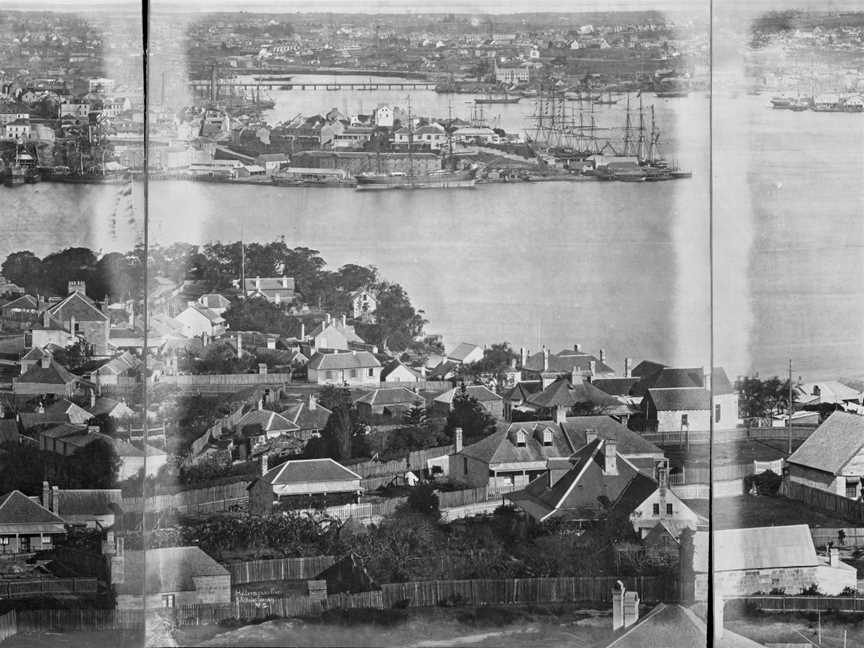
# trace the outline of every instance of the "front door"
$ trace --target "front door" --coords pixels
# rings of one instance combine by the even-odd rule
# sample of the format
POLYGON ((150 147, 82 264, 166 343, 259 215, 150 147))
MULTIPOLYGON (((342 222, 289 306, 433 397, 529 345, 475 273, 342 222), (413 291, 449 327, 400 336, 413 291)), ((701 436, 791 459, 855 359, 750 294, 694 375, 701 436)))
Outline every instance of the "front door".
POLYGON ((28 553, 31 551, 30 536, 19 536, 19 553, 28 553))

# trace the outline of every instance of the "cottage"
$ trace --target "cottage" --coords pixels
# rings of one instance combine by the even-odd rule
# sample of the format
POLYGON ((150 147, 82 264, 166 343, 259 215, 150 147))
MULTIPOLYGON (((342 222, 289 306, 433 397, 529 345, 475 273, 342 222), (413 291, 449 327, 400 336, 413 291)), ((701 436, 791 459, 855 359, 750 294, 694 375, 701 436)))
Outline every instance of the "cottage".
POLYGON ((148 549, 144 551, 125 551, 122 555, 122 580, 115 585, 117 609, 168 608, 197 604, 227 604, 231 602, 231 577, 229 571, 199 548, 193 546, 148 549))
POLYGON ((384 367, 381 373, 381 380, 385 383, 415 383, 422 380, 422 374, 407 366, 396 358, 384 367))
POLYGON ((66 525, 73 526, 84 526, 88 528, 109 528, 113 526, 122 512, 122 493, 120 489, 60 489, 56 486, 50 487, 47 481, 43 483, 42 505, 54 513, 63 520, 66 525))
MULTIPOLYGON (((465 393, 470 397, 476 399, 481 406, 492 415, 498 418, 503 418, 503 401, 502 397, 483 385, 470 385, 464 387, 465 393)), ((460 386, 446 391, 436 396, 432 402, 432 412, 445 417, 453 408, 453 402, 457 395, 461 394, 463 388, 460 386)))
POLYGON ((269 470, 266 455, 262 460, 262 474, 248 486, 250 501, 250 512, 257 514, 264 514, 279 508, 292 509, 305 509, 355 503, 362 491, 360 484, 360 476, 331 459, 290 460, 269 470))
POLYGON ((649 428, 661 432, 714 429, 719 430, 734 429, 738 423, 738 395, 722 368, 715 368, 709 375, 701 368, 671 368, 662 366, 659 370, 642 377, 640 381, 634 388, 634 392, 644 394, 643 407, 646 422, 649 428))
POLYGON ((326 353, 316 352, 311 358, 307 366, 308 378, 309 382, 321 385, 329 384, 346 385, 376 385, 380 382, 381 364, 373 354, 367 351, 351 351, 349 352, 326 353))
POLYGON ((226 329, 225 320, 215 312, 194 302, 173 319, 182 326, 182 334, 189 338, 193 337, 206 336, 211 338, 223 335, 226 329))
POLYGON ((0 306, 0 326, 5 330, 25 330, 31 326, 38 318, 39 312, 39 304, 37 299, 29 295, 24 295, 15 299, 0 306))
POLYGON ((821 382, 802 383, 796 384, 794 399, 796 404, 803 405, 836 404, 855 409, 864 403, 864 393, 848 386, 838 381, 819 381, 821 382))
POLYGON ((446 355, 446 360, 459 364, 470 364, 482 360, 484 356, 484 352, 483 348, 475 344, 467 343, 460 343, 446 355))
POLYGON ((815 430, 787 460, 788 478, 792 482, 832 493, 847 498, 857 500, 864 494, 864 417, 839 411, 834 413, 815 430))
POLYGON ((220 294, 216 293, 207 293, 198 298, 198 304, 220 316, 231 306, 231 302, 227 298, 220 294))
POLYGON ((374 323, 376 320, 375 313, 377 309, 377 293, 368 287, 364 287, 354 291, 350 295, 352 310, 352 316, 354 320, 358 320, 369 323, 374 323))
POLYGON ((568 376, 572 378, 578 378, 592 380, 597 377, 610 377, 615 375, 615 371, 605 363, 606 358, 604 349, 600 351, 599 357, 582 351, 581 345, 577 344, 571 349, 565 349, 554 355, 545 347, 538 353, 531 355, 524 348, 520 350, 520 380, 526 382, 540 382, 544 389, 560 377, 568 376))
POLYGON ((792 596, 813 585, 829 596, 839 595, 844 589, 857 589, 856 569, 840 560, 838 548, 831 548, 827 557, 817 555, 809 528, 806 524, 714 531, 713 545, 724 549, 714 553, 713 571, 714 575, 713 586, 716 597, 742 596, 779 589, 792 596))
POLYGON ((405 387, 381 387, 365 394, 354 401, 361 420, 371 422, 376 415, 382 415, 397 416, 414 407, 425 407, 426 403, 425 399, 414 391, 405 387))
POLYGON ((246 298, 263 298, 276 305, 288 305, 296 299, 295 280, 290 277, 283 276, 281 277, 264 277, 246 278, 244 285, 240 287, 240 280, 233 281, 235 288, 242 290, 246 298))
POLYGON ((17 490, 14 490, 0 497, 0 554, 27 554, 38 551, 51 549, 57 541, 65 537, 66 531, 63 520, 53 512, 17 490))
MULTIPOLYGON (((58 325, 74 337, 79 337, 87 342, 92 348, 93 356, 106 356, 109 352, 109 341, 110 317, 99 309, 94 302, 86 296, 86 284, 82 281, 68 281, 68 296, 43 312, 43 324, 44 328, 50 328, 52 324, 58 325)), ((34 330, 33 337, 33 346, 44 346, 38 339, 34 330)))
POLYGON ((294 424, 298 428, 294 435, 307 440, 325 428, 332 411, 319 404, 315 396, 310 394, 307 399, 290 405, 284 410, 280 414, 294 424))
POLYGON ((38 365, 31 366, 21 377, 13 379, 13 392, 17 395, 53 395, 70 398, 80 391, 90 385, 58 363, 49 354, 45 354, 38 365))
POLYGON ((236 425, 235 430, 240 441, 234 443, 245 450, 245 456, 249 456, 260 446, 285 434, 292 434, 298 430, 297 426, 287 418, 276 412, 262 409, 251 411, 243 415, 236 425))

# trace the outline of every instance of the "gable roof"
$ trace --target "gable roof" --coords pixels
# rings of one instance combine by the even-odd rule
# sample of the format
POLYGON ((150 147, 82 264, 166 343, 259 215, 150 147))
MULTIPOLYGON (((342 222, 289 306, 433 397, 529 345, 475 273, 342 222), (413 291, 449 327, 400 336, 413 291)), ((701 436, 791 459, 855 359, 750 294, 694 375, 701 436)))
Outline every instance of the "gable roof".
POLYGON ((151 549, 144 551, 125 551, 125 575, 124 582, 116 586, 118 594, 141 595, 151 595, 160 593, 194 591, 195 587, 194 578, 201 576, 224 576, 230 578, 229 571, 198 547, 188 546, 184 547, 167 547, 151 549))
POLYGON ((561 427, 551 422, 525 422, 523 423, 512 423, 508 426, 500 426, 491 434, 477 442, 463 448, 461 454, 478 460, 487 464, 544 462, 551 457, 565 458, 572 454, 574 447, 561 427), (517 447, 517 436, 520 432, 525 435, 525 447, 517 447), (548 431, 553 445, 547 447, 543 443, 544 433, 548 431))
POLYGON ((236 425, 237 429, 242 430, 247 427, 257 425, 261 427, 262 432, 279 431, 295 431, 299 429, 297 425, 283 415, 273 411, 263 410, 253 410, 243 415, 236 425))
POLYGON ((648 389, 648 397, 653 403, 656 410, 661 411, 678 411, 711 410, 711 395, 709 391, 699 387, 679 388, 648 389))
MULTIPOLYGON (((474 398, 480 403, 502 401, 502 397, 489 389, 483 385, 466 385, 465 389, 468 396, 474 398)), ((451 405, 457 394, 461 393, 461 386, 446 391, 433 398, 434 402, 444 403, 451 405)))
POLYGON ((592 385, 612 396, 631 396, 634 387, 641 379, 634 377, 620 377, 618 378, 596 378, 592 380, 592 385))
POLYGON ((819 564, 809 527, 805 524, 734 529, 714 531, 714 546, 723 547, 723 551, 714 552, 714 571, 731 571, 814 566, 819 564))
POLYGON ((25 294, 15 299, 0 306, 0 310, 10 310, 14 308, 32 310, 38 309, 38 304, 37 299, 28 294, 25 294))
POLYGON ((575 448, 580 448, 587 443, 587 434, 589 430, 595 433, 597 437, 606 440, 615 440, 618 453, 625 457, 632 455, 664 455, 663 450, 609 416, 597 415, 587 416, 567 417, 566 421, 562 424, 575 448))
POLYGON ((290 405, 284 410, 280 414, 296 425, 300 430, 317 429, 323 429, 326 425, 332 411, 318 403, 315 404, 314 408, 310 407, 308 403, 302 401, 297 403, 290 405))
POLYGON ((831 414, 801 445, 786 461, 792 463, 817 469, 834 475, 838 474, 847 463, 864 448, 864 417, 838 411, 831 414))
POLYGON ((330 353, 324 353, 316 352, 309 362, 309 369, 321 371, 322 370, 333 370, 381 367, 380 363, 371 352, 365 351, 350 351, 352 352, 330 353))
POLYGON ((36 364, 30 367, 23 375, 16 379, 16 383, 27 383, 46 384, 67 385, 81 380, 78 376, 74 375, 61 365, 52 359, 48 368, 43 368, 40 364, 36 364))
POLYGON ((567 377, 562 377, 553 382, 541 392, 530 397, 528 401, 533 405, 544 408, 564 407, 568 408, 578 405, 590 404, 595 406, 612 405, 618 405, 619 401, 608 394, 595 387, 590 382, 583 381, 573 385, 567 377))
POLYGON ((323 459, 312 459, 290 460, 270 470, 261 477, 262 480, 273 485, 300 484, 312 482, 325 482, 352 481, 362 479, 359 475, 330 458, 323 459))
POLYGON ((420 374, 397 359, 395 359, 387 364, 382 371, 381 376, 382 380, 386 379, 389 375, 401 367, 417 379, 421 378, 420 374))
POLYGON ((18 490, 14 490, 0 497, 0 532, 7 533, 23 532, 27 531, 32 532, 35 527, 50 529, 54 533, 61 533, 65 531, 63 520, 43 506, 34 501, 18 490))
POLYGON ((46 310, 52 317, 67 321, 74 317, 78 322, 89 321, 93 321, 104 322, 109 320, 109 316, 97 307, 94 302, 78 291, 75 291, 64 299, 46 310))
POLYGON ((71 489, 54 491, 52 495, 57 515, 65 519, 70 516, 103 515, 113 512, 114 508, 122 506, 122 493, 120 489, 71 489))
POLYGON ((357 403, 364 403, 373 406, 404 404, 420 404, 425 405, 425 399, 420 395, 405 387, 384 387, 369 392, 354 401, 357 403))
POLYGON ((593 355, 564 349, 558 354, 549 354, 547 369, 544 369, 544 352, 540 351, 528 357, 522 368, 524 371, 571 374, 575 368, 578 373, 590 374, 591 363, 594 362, 595 375, 611 375, 615 373, 613 369, 593 355))
POLYGON ((447 358, 459 362, 464 362, 466 357, 477 349, 480 349, 479 345, 464 342, 457 345, 451 352, 447 353, 447 358))

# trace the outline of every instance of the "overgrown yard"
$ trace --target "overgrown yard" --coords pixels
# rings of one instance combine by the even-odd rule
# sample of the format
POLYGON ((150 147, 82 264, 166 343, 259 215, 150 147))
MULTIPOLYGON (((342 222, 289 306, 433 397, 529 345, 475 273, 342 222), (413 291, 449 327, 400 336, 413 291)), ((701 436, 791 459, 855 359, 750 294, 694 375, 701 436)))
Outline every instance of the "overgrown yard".
POLYGON ((807 524, 812 527, 840 527, 849 526, 850 522, 831 514, 811 507, 801 502, 781 497, 743 495, 737 497, 715 498, 712 504, 712 523, 715 530, 738 528, 747 528, 763 526, 776 526, 796 524, 807 524))

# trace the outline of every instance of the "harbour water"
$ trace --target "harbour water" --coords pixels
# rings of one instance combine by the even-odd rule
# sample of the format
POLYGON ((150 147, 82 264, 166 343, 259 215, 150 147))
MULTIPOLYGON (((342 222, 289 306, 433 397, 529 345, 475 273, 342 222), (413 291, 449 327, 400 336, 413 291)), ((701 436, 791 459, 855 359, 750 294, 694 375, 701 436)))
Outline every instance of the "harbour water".
MULTIPOLYGON (((270 240, 284 235, 288 244, 318 248, 333 269, 347 262, 376 265, 387 279, 401 283, 430 322, 428 331, 444 333, 446 343, 506 341, 535 350, 543 343, 556 349, 578 342, 595 351, 603 347, 615 366, 626 356, 676 363, 707 364, 710 341, 709 99, 697 93, 682 99, 643 98, 655 105, 665 155, 693 173, 693 179, 667 183, 533 183, 477 186, 474 190, 364 193, 349 190, 216 185, 169 181, 153 183, 150 190, 150 239, 159 244, 238 240, 242 226, 247 240, 270 240)), ((714 165, 715 358, 732 375, 753 371, 768 374, 783 372, 791 354, 796 372, 811 378, 861 375, 864 358, 864 301, 861 296, 864 197, 858 189, 864 168, 860 146, 864 115, 777 112, 767 108, 768 96, 715 96, 714 165), (827 206, 818 214, 801 206, 815 203, 827 206)), ((42 255, 56 248, 61 236, 36 236, 61 213, 63 225, 79 233, 80 244, 105 249, 127 249, 140 235, 141 191, 136 187, 136 221, 115 214, 118 188, 42 184, 3 191, 0 257, 22 247, 42 255)), ((378 102, 403 103, 407 92, 306 92, 294 90, 270 93, 277 105, 266 118, 273 122, 334 107, 351 112, 373 108, 378 102)), ((413 92, 412 104, 420 114, 469 116, 468 96, 413 92)), ((529 129, 533 100, 524 99, 518 104, 486 107, 501 116, 500 125, 507 130, 529 129)), ((623 104, 594 108, 600 126, 623 125, 623 104)))

